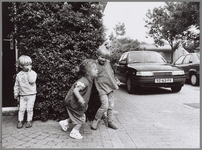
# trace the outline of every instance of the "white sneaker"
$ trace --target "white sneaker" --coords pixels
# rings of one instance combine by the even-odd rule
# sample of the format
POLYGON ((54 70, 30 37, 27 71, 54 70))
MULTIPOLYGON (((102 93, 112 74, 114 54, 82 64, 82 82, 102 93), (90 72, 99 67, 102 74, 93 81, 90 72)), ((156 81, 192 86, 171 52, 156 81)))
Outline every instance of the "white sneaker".
POLYGON ((70 137, 74 138, 75 139, 82 139, 83 137, 79 132, 79 131, 73 129, 70 133, 70 137))
POLYGON ((92 123, 91 127, 93 130, 97 130, 100 119, 96 119, 98 120, 94 119, 92 123))
POLYGON ((61 120, 59 123, 63 130, 63 131, 67 131, 68 127, 69 127, 68 124, 67 120, 61 120))

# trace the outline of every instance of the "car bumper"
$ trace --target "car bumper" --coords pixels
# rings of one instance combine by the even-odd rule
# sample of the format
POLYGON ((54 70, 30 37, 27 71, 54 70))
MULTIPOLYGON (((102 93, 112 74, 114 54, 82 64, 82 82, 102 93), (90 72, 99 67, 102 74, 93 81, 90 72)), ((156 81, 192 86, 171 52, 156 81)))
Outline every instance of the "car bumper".
MULTIPOLYGON (((133 77, 132 80, 132 84, 137 87, 137 86, 140 87, 168 87, 183 86, 185 84, 186 78, 185 76, 176 76, 174 77, 167 77, 169 78, 173 78, 173 82, 171 83, 155 83, 155 79, 157 78, 153 77, 133 77)), ((163 79, 162 77, 161 79, 163 79)))

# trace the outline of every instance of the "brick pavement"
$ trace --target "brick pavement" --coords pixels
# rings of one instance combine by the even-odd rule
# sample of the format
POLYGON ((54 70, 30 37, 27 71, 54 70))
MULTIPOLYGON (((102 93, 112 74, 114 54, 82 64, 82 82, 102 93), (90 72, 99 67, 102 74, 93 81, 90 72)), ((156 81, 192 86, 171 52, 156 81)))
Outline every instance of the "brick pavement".
POLYGON ((122 89, 115 92, 116 101, 115 106, 115 123, 118 125, 119 129, 115 130, 105 127, 104 122, 100 122, 100 127, 96 131, 90 129, 90 122, 87 122, 81 129, 81 134, 85 137, 81 140, 76 140, 69 137, 69 133, 72 127, 66 132, 62 131, 60 125, 55 120, 49 120, 45 122, 38 121, 34 121, 32 128, 26 128, 18 129, 16 128, 17 120, 17 116, 2 116, 2 148, 199 148, 199 109, 194 109, 186 105, 181 105, 184 103, 190 104, 191 103, 199 103, 199 97, 191 100, 189 95, 182 98, 182 93, 175 94, 174 98, 171 94, 172 101, 168 93, 166 97, 162 95, 154 96, 156 95, 132 95, 128 94, 122 89), (158 106, 154 103, 158 101, 158 106), (157 107, 154 109, 154 105, 157 107))

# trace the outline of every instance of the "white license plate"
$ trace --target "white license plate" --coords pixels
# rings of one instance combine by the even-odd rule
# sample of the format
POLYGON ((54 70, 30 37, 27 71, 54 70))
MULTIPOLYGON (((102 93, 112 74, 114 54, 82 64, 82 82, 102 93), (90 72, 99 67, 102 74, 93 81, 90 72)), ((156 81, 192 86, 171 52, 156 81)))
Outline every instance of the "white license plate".
POLYGON ((164 78, 162 79, 155 79, 155 83, 173 83, 173 78, 164 78))

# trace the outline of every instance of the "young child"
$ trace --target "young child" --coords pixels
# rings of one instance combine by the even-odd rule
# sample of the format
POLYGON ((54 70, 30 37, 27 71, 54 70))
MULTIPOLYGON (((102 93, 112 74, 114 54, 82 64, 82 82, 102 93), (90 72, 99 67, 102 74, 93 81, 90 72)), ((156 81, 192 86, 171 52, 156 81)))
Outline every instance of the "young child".
POLYGON ((101 103, 101 105, 96 114, 91 126, 92 129, 96 130, 98 126, 98 124, 101 118, 106 114, 107 114, 108 122, 108 127, 115 129, 118 129, 116 125, 113 122, 113 114, 114 102, 114 98, 113 91, 119 88, 118 85, 119 84, 115 77, 114 78, 114 73, 110 64, 110 62, 108 59, 110 56, 110 52, 108 49, 108 45, 104 44, 106 45, 101 45, 98 50, 98 58, 96 62, 97 62, 98 72, 98 76, 99 77, 95 78, 95 84, 98 91, 101 103))
POLYGON ((79 70, 79 72, 82 76, 81 78, 74 83, 68 92, 66 96, 65 101, 66 106, 69 117, 68 119, 60 121, 59 123, 64 131, 67 131, 68 127, 68 125, 70 122, 74 125, 75 125, 70 133, 70 137, 77 139, 82 139, 83 137, 79 132, 79 131, 81 127, 86 121, 85 111, 87 110, 89 98, 90 98, 91 90, 94 78, 97 77, 98 72, 95 60, 87 59, 81 63, 79 70))
POLYGON ((25 123, 25 127, 28 128, 32 127, 33 111, 37 91, 36 90, 36 84, 37 74, 36 72, 32 70, 32 61, 30 57, 25 55, 23 55, 19 57, 18 63, 20 67, 22 70, 17 74, 15 83, 14 88, 14 98, 17 99, 19 98, 20 104, 18 115, 18 119, 17 128, 22 128, 23 126, 24 114, 26 110, 27 112, 27 122, 25 123))

